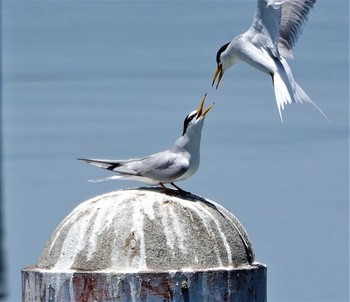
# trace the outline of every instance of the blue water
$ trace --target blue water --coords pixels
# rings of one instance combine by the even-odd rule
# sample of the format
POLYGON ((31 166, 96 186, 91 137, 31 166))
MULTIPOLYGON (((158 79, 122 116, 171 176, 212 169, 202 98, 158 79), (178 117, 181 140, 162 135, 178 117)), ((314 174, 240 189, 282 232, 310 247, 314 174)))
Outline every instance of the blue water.
POLYGON ((201 166, 196 175, 179 185, 185 189, 221 203, 238 217, 246 229, 254 246, 257 260, 268 265, 268 301, 349 301, 349 210, 348 143, 349 61, 348 57, 349 33, 348 0, 318 1, 294 50, 295 60, 290 61, 296 80, 331 119, 331 124, 309 104, 288 106, 284 112, 284 125, 280 122, 269 77, 240 62, 226 73, 218 91, 210 87, 215 67, 215 56, 219 47, 249 27, 256 4, 252 1, 154 1, 140 2, 108 1, 2 1, 2 52, 3 86, 2 97, 5 243, 7 274, 8 301, 21 301, 20 269, 35 263, 54 228, 80 202, 105 192, 140 185, 134 182, 120 181, 92 184, 86 180, 110 176, 108 172, 76 161, 76 157, 126 158, 146 155, 167 148, 181 134, 183 118, 196 107, 204 93, 208 92, 208 102, 216 101, 216 105, 208 115, 203 129, 201 166))

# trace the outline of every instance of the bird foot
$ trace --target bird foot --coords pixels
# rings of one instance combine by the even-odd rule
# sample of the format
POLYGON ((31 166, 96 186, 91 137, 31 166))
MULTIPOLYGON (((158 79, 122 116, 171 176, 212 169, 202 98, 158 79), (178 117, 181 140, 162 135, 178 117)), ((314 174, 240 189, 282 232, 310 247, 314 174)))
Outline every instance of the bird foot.
POLYGON ((173 183, 170 183, 171 185, 177 189, 180 193, 187 194, 191 195, 191 192, 187 191, 184 190, 179 187, 173 183))
POLYGON ((191 192, 186 191, 182 189, 173 183, 170 183, 172 186, 176 188, 176 190, 171 189, 166 187, 163 183, 159 183, 159 184, 165 191, 165 193, 172 195, 175 193, 176 194, 182 194, 191 195, 191 192))

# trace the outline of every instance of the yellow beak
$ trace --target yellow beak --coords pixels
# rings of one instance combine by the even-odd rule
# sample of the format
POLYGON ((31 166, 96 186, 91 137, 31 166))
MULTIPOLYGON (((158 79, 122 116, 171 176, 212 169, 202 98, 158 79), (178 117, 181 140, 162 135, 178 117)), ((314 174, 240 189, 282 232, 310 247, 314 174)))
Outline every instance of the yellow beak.
POLYGON ((218 76, 218 78, 216 88, 217 89, 219 85, 223 75, 223 71, 222 66, 223 65, 219 64, 216 69, 212 83, 212 85, 213 87, 218 76))
POLYGON ((198 119, 204 117, 214 105, 216 103, 213 103, 207 108, 203 111, 203 108, 204 104, 207 94, 207 92, 202 99, 200 105, 198 109, 197 118, 195 119, 198 119))

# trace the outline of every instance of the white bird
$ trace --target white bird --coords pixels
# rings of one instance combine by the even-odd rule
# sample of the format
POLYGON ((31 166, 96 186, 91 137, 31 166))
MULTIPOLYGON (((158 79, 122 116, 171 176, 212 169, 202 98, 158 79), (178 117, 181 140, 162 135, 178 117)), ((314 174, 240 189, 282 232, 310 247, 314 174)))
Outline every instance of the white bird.
POLYGON ((181 192, 186 192, 174 184, 174 182, 185 180, 194 174, 198 169, 200 161, 200 153, 201 133, 205 117, 214 104, 211 104, 207 109, 203 110, 206 94, 201 101, 198 109, 191 112, 184 120, 183 133, 175 142, 170 149, 141 158, 122 160, 88 159, 84 158, 79 158, 87 163, 118 173, 118 175, 94 181, 92 182, 97 182, 105 180, 120 179, 126 179, 138 181, 153 185, 158 184, 165 189, 170 190, 163 185, 169 183, 181 192))
POLYGON ((328 119, 322 111, 309 97, 295 81, 290 68, 285 58, 293 58, 293 54, 292 49, 298 38, 301 33, 301 27, 306 21, 310 10, 313 6, 316 0, 257 0, 257 7, 254 19, 250 28, 246 32, 235 37, 231 42, 224 45, 219 49, 216 56, 217 66, 212 84, 213 86, 217 78, 217 89, 225 71, 237 62, 242 61, 261 71, 271 75, 278 109, 281 120, 283 123, 282 112, 285 105, 293 103, 311 103, 328 119))

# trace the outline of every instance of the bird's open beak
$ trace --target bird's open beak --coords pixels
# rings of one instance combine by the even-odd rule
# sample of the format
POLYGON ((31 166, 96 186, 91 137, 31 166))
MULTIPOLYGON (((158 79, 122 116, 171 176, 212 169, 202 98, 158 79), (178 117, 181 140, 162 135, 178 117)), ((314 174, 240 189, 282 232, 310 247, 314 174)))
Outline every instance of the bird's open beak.
POLYGON ((223 75, 223 71, 221 63, 220 65, 219 63, 216 69, 212 83, 212 85, 213 87, 217 78, 217 82, 216 89, 217 89, 219 85, 223 75))
POLYGON ((213 103, 207 108, 203 111, 203 108, 204 104, 207 94, 205 94, 201 101, 200 105, 198 109, 197 118, 195 119, 199 119, 205 116, 214 105, 216 103, 213 103))

